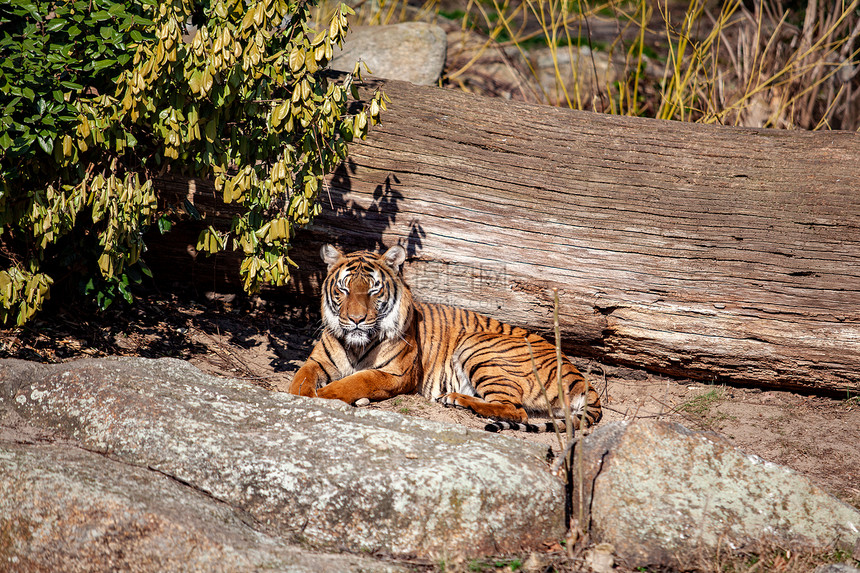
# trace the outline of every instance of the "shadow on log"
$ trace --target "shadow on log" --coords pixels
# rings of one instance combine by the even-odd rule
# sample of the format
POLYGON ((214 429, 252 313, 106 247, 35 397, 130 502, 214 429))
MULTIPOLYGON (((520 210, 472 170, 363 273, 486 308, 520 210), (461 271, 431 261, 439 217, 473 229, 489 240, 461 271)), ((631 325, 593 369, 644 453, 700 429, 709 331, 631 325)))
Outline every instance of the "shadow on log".
MULTIPOLYGON (((724 127, 611 116, 471 96, 459 92, 390 81, 383 86, 393 103, 367 141, 352 145, 350 157, 331 178, 329 194, 323 193, 324 214, 297 237, 296 258, 302 265, 288 291, 315 298, 324 267, 317 259, 318 246, 329 241, 351 250, 403 243, 411 257, 404 274, 419 299, 466 307, 512 323, 547 332, 551 325, 553 287, 559 288, 565 350, 665 373, 716 382, 724 381, 841 394, 860 390, 860 134, 848 132, 797 132, 724 127)), ((209 183, 174 182, 176 197, 188 197, 217 223, 232 216, 216 203, 209 183)))

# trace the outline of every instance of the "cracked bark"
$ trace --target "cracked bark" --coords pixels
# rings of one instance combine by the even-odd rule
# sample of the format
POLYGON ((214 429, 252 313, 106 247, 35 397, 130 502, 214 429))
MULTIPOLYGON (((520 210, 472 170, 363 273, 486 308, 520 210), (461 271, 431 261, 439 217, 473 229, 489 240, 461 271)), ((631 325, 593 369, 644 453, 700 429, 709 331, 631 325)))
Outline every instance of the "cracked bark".
MULTIPOLYGON (((552 288, 559 288, 565 350, 678 376, 842 394, 860 390, 860 168, 860 134, 845 132, 793 132, 722 127, 607 116, 476 97, 448 90, 391 82, 382 86, 393 102, 367 141, 352 145, 350 157, 330 179, 330 193, 323 192, 324 214, 296 239, 295 259, 302 265, 288 291, 315 298, 324 268, 317 255, 320 244, 331 241, 351 250, 403 243, 411 256, 404 272, 419 299, 457 305, 548 333, 551 327, 552 288)), ((205 182, 198 182, 190 198, 216 221, 226 222, 233 213, 215 204, 205 182)), ((181 182, 161 184, 183 198, 189 189, 181 182)), ((217 275, 227 280, 234 271, 221 262, 217 275)), ((208 267, 198 273, 211 286, 214 272, 208 267)), ((166 267, 188 271, 173 258, 166 267)))

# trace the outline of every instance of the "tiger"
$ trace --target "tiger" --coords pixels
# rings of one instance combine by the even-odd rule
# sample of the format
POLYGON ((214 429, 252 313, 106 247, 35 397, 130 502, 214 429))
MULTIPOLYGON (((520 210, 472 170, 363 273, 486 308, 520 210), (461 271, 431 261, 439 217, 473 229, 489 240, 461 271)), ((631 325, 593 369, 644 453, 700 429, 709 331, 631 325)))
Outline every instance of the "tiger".
MULTIPOLYGON (((336 399, 351 404, 362 399, 379 401, 403 394, 417 393, 446 405, 465 408, 491 421, 484 429, 495 432, 508 428, 530 432, 553 431, 561 426, 563 407, 558 395, 556 347, 538 335, 472 311, 444 305, 415 301, 400 271, 407 251, 397 244, 380 255, 366 250, 345 254, 332 245, 324 245, 319 253, 329 269, 322 285, 321 308, 323 332, 310 355, 289 384, 288 391, 296 395, 336 399), (528 423, 528 414, 545 414, 555 419, 541 426, 528 423)), ((602 414, 599 395, 565 356, 561 358, 561 377, 573 417, 574 429, 579 429, 582 419, 589 426, 598 422, 602 414)))

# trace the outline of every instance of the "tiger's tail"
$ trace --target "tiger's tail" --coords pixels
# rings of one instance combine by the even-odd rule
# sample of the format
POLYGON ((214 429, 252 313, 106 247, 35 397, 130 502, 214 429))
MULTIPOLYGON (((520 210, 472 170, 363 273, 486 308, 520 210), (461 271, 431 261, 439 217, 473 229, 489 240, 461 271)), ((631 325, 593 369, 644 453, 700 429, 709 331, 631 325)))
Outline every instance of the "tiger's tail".
POLYGON ((552 432, 557 430, 561 431, 565 431, 565 424, 563 420, 556 420, 539 424, 523 423, 497 420, 485 425, 485 431, 496 433, 505 430, 512 430, 521 431, 529 433, 539 433, 552 432))

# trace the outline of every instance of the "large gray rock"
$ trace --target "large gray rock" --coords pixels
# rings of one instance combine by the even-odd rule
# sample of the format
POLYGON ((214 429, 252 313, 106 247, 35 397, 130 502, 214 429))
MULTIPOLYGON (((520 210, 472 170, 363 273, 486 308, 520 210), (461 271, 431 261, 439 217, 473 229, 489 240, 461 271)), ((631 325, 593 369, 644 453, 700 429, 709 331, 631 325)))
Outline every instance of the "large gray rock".
POLYGON ((824 564, 816 567, 813 573, 860 573, 860 569, 854 567, 846 564, 824 564))
POLYGON ((520 550, 563 535, 563 486, 542 461, 543 451, 514 440, 385 412, 358 410, 344 404, 269 392, 243 382, 206 375, 180 360, 119 358, 81 361, 51 366, 14 360, 0 361, 0 403, 31 424, 77 441, 85 447, 124 462, 160 472, 250 516, 257 523, 294 542, 316 547, 426 555, 479 555, 520 550))
POLYGON ((232 509, 159 473, 114 461, 70 445, 22 444, 0 439, 0 571, 62 571, 66 573, 109 571, 207 572, 264 570, 300 573, 340 573, 344 571, 393 572, 402 568, 360 557, 312 553, 284 545, 280 540, 254 530, 242 521, 232 509))
POLYGON ((835 545, 850 550, 860 537, 860 512, 826 493, 794 471, 742 453, 715 434, 694 432, 674 423, 655 421, 614 422, 600 427, 583 441, 586 504, 590 504, 592 532, 596 540, 610 542, 626 565, 633 568, 650 565, 676 565, 714 551, 754 547, 762 542, 775 542, 785 547, 796 546, 823 549, 835 545))
POLYGON ((390 25, 359 27, 351 29, 340 52, 336 52, 330 64, 331 69, 347 72, 352 72, 356 63, 359 59, 366 63, 374 77, 407 81, 417 85, 434 85, 438 81, 445 64, 447 48, 447 40, 445 32, 437 26, 421 22, 409 22, 390 25))

